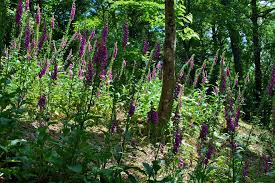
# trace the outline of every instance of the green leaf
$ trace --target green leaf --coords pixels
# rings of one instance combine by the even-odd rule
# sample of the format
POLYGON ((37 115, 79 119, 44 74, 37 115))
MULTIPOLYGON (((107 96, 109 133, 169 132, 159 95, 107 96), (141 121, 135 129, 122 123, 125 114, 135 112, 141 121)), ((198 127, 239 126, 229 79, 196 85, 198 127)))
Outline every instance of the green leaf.
POLYGON ((82 166, 79 164, 76 165, 68 166, 68 169, 76 173, 80 173, 82 170, 82 166))
POLYGON ((153 167, 152 167, 147 163, 143 162, 143 165, 146 172, 149 177, 153 176, 154 175, 154 171, 153 167))

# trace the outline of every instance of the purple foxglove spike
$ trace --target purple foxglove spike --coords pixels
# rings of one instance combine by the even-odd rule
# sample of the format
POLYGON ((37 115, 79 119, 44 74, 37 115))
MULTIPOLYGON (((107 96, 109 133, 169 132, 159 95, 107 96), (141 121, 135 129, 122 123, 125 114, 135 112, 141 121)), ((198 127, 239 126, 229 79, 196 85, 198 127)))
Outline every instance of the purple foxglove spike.
POLYGON ((46 105, 46 96, 45 95, 41 95, 38 102, 38 107, 39 105, 40 110, 44 110, 46 105))
POLYGON ((73 21, 75 17, 76 11, 76 7, 75 0, 74 0, 72 5, 70 17, 70 21, 73 21))
POLYGON ((26 0, 25 5, 25 10, 28 11, 29 11, 30 7, 30 0, 26 0))
POLYGON ((116 42, 114 47, 113 60, 115 60, 117 56, 118 49, 117 44, 117 42, 116 42))
POLYGON ((81 42, 80 40, 81 44, 80 47, 79 54, 81 58, 83 57, 85 53, 86 39, 84 35, 81 36, 81 42))
POLYGON ((149 41, 145 40, 144 39, 143 46, 143 53, 144 55, 148 52, 149 48, 149 41))
POLYGON ((38 6, 36 17, 36 22, 38 26, 41 24, 41 11, 39 5, 38 6))
POLYGON ((56 63, 54 66, 54 70, 51 76, 52 80, 57 80, 58 70, 58 66, 56 63))
POLYGON ((127 20, 124 25, 124 29, 122 30, 124 30, 123 37, 123 42, 122 40, 123 44, 124 49, 125 49, 128 43, 129 35, 129 28, 127 20))
POLYGON ((88 67, 86 75, 86 80, 88 83, 92 82, 92 81, 94 74, 94 69, 93 64, 91 61, 88 65, 88 67))
POLYGON ((38 50, 40 51, 42 49, 43 45, 47 39, 47 33, 46 22, 44 25, 44 29, 41 37, 38 44, 38 50))
POLYGON ((53 14, 51 21, 51 27, 53 31, 55 27, 55 19, 53 14))
POLYGON ((90 35, 89 40, 90 41, 92 41, 95 35, 95 30, 93 30, 90 35))
POLYGON ((16 11, 16 24, 19 25, 20 25, 22 17, 23 9, 23 5, 22 0, 19 0, 18 3, 16 11))
POLYGON ((215 148, 213 144, 212 143, 209 147, 205 157, 204 164, 207 165, 212 156, 215 152, 215 148))
POLYGON ((49 64, 47 60, 44 66, 40 72, 38 76, 40 77, 38 78, 42 78, 46 73, 49 66, 49 64))
POLYGON ((208 134, 208 127, 204 122, 201 127, 200 135, 199 138, 203 140, 206 140, 206 138, 208 134))
POLYGON ((24 40, 26 50, 30 50, 30 45, 31 33, 30 29, 29 20, 26 25, 25 32, 25 42, 24 40))
POLYGON ((180 157, 179 159, 178 168, 182 169, 183 168, 185 167, 185 163, 183 159, 183 158, 180 157))
POLYGON ((176 154, 177 154, 181 145, 182 141, 182 136, 180 130, 178 129, 175 134, 175 139, 173 147, 173 153, 176 154))
POLYGON ((160 49, 161 51, 160 43, 157 43, 155 50, 154 57, 155 60, 159 60, 160 58, 160 49))
POLYGON ((152 108, 151 111, 150 110, 147 114, 147 121, 148 123, 152 123, 156 125, 157 125, 159 120, 158 117, 158 112, 156 111, 152 108))
POLYGON ((103 29, 102 32, 102 44, 105 45, 107 40, 109 29, 108 24, 105 24, 103 29))
POLYGON ((226 68, 226 76, 229 77, 230 77, 230 69, 228 68, 226 68))

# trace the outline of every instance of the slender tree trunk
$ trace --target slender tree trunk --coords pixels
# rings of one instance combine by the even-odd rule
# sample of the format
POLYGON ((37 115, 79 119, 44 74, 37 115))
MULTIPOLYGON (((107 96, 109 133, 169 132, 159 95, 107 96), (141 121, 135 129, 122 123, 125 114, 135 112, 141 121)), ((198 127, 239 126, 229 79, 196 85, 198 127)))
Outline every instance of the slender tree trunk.
POLYGON ((160 99, 158 112, 159 114, 159 136, 162 129, 169 120, 171 116, 173 103, 173 94, 175 86, 175 61, 176 35, 175 12, 174 4, 174 0, 165 0, 165 35, 164 52, 163 75, 163 81, 161 97, 160 99))
POLYGON ((239 80, 242 81, 243 76, 243 72, 241 60, 241 56, 240 41, 240 36, 239 32, 235 29, 233 29, 235 28, 231 25, 226 26, 228 27, 229 35, 231 44, 231 48, 233 55, 234 60, 234 64, 235 72, 238 73, 239 77, 239 80))
POLYGON ((255 68, 255 93, 256 103, 259 104, 260 104, 262 88, 262 82, 261 63, 261 58, 260 51, 261 53, 259 34, 259 26, 257 21, 258 19, 257 0, 251 0, 252 14, 251 18, 252 22, 252 26, 253 42, 253 53, 255 68))
MULTIPOLYGON (((235 29, 233 23, 235 24, 236 22, 231 22, 231 21, 229 18, 227 21, 226 27, 229 33, 229 38, 230 38, 232 54, 233 54, 234 66, 235 72, 238 73, 239 77, 239 80, 242 81, 243 75, 242 65, 241 60, 241 51, 240 46, 241 42, 240 38, 240 34, 236 28, 235 29)), ((228 5, 229 1, 226 1, 222 0, 221 3, 222 4, 224 5, 226 9, 228 9, 228 5)), ((239 16, 235 13, 234 12, 235 16, 239 16)))

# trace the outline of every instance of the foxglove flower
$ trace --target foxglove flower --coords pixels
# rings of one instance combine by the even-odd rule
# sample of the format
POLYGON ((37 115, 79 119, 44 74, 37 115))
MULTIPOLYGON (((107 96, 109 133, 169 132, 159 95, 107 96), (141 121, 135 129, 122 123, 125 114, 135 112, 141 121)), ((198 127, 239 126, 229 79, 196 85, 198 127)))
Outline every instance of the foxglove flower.
POLYGON ((51 75, 52 80, 57 80, 58 70, 58 66, 56 63, 54 66, 54 70, 52 74, 51 75))
POLYGON ((160 58, 160 49, 161 51, 160 43, 157 43, 155 50, 154 57, 155 60, 159 60, 160 58))
POLYGON ((40 72, 38 76, 40 77, 38 78, 42 78, 46 73, 49 66, 48 62, 47 60, 44 66, 40 72))
POLYGON ((105 25, 102 31, 102 44, 105 45, 107 40, 109 29, 108 24, 105 24, 105 25))
POLYGON ((209 147, 205 157, 204 164, 207 165, 212 156, 215 152, 215 148, 213 144, 212 143, 209 147))
POLYGON ((176 82, 176 86, 174 92, 174 97, 175 99, 178 98, 182 90, 182 85, 178 82, 176 82))
POLYGON ((85 53, 86 39, 84 35, 82 35, 81 38, 80 42, 81 41, 79 53, 80 57, 83 57, 85 53))
POLYGON ((149 41, 145 40, 144 39, 143 46, 143 53, 144 55, 148 52, 149 48, 149 41))
POLYGON ((38 26, 41 24, 41 11, 39 5, 38 6, 36 17, 36 22, 38 26))
POLYGON ((201 125, 201 129, 199 138, 203 140, 206 140, 206 138, 208 134, 208 130, 209 130, 207 125, 204 123, 201 125))
POLYGON ((180 157, 179 159, 178 168, 182 169, 183 168, 185 167, 185 163, 183 159, 183 158, 180 157))
POLYGON ((71 7, 70 21, 73 21, 75 17, 76 10, 76 6, 75 1, 73 1, 72 8, 71 7))
POLYGON ((162 69, 162 65, 160 61, 156 66, 157 69, 160 70, 162 69))
POLYGON ((51 26, 52 30, 54 30, 55 24, 55 19, 53 14, 51 21, 51 26))
POLYGON ((125 22, 124 27, 123 42, 123 46, 125 50, 126 47, 128 42, 129 34, 129 29, 128 22, 125 22))
POLYGON ((226 68, 226 76, 229 77, 230 77, 230 69, 228 68, 226 68))
POLYGON ((117 127, 118 125, 116 121, 114 120, 112 123, 111 127, 110 132, 113 134, 117 132, 117 127))
POLYGON ((118 49, 117 45, 117 41, 114 46, 113 56, 113 60, 115 60, 117 56, 118 49))
POLYGON ((30 7, 30 0, 26 0, 25 5, 25 10, 28 11, 29 11, 30 7))
POLYGON ((176 154, 178 153, 182 140, 182 136, 180 130, 178 129, 175 134, 175 141, 173 147, 173 153, 176 154))
POLYGON ((134 101, 132 101, 129 108, 129 112, 128 113, 129 117, 132 117, 133 116, 136 109, 135 104, 134 106, 134 101))
POLYGON ((16 11, 16 23, 18 26, 21 22, 23 10, 23 5, 22 0, 19 0, 18 3, 18 5, 16 11))
POLYGON ((123 66, 126 67, 127 65, 127 63, 125 59, 123 61, 123 66))
POLYGON ((47 34, 46 23, 45 23, 43 32, 38 44, 38 50, 40 51, 42 48, 44 43, 47 39, 47 34))
POLYGON ((147 114, 147 122, 150 124, 151 123, 155 125, 157 125, 159 120, 158 116, 158 112, 156 111, 152 108, 151 111, 150 110, 147 114))
POLYGON ((40 110, 44 110, 46 105, 46 96, 45 95, 41 95, 38 102, 38 107, 39 105, 40 110))
POLYGON ((86 75, 86 81, 89 83, 91 83, 94 75, 94 69, 93 64, 91 61, 88 65, 88 67, 86 75))
POLYGON ((221 78, 220 85, 220 90, 223 94, 226 90, 226 74, 224 70, 224 57, 221 62, 221 71, 220 80, 221 78))
POLYGON ((29 20, 26 25, 25 32, 25 42, 24 40, 26 50, 29 50, 30 49, 30 45, 31 33, 30 29, 29 20))
POLYGON ((90 35, 89 37, 89 41, 92 41, 95 35, 95 31, 93 30, 90 35))

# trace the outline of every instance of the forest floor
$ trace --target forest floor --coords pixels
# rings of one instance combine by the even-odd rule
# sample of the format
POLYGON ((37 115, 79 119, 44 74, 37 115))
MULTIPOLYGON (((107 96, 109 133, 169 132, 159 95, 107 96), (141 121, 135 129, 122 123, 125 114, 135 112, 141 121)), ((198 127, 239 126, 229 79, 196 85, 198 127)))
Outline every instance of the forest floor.
MULTIPOLYGON (((161 152, 157 152, 158 146, 152 144, 147 136, 143 135, 142 128, 144 128, 144 125, 140 124, 135 128, 140 128, 131 141, 127 147, 129 153, 124 154, 125 164, 131 166, 136 166, 142 169, 143 167, 143 162, 151 163, 155 158, 160 159, 164 159, 168 152, 168 147, 164 145, 161 149, 161 152)), ((259 167, 259 163, 260 157, 262 157, 264 152, 264 148, 269 146, 271 144, 267 144, 266 138, 272 135, 270 132, 259 127, 248 124, 241 121, 237 130, 239 138, 245 143, 249 144, 247 147, 249 151, 246 155, 251 161, 251 172, 257 172, 257 170, 259 167), (249 143, 247 141, 249 136, 249 143)), ((183 139, 182 146, 186 146, 182 149, 188 149, 184 154, 185 157, 189 155, 190 158, 185 160, 186 165, 185 166, 186 171, 183 176, 187 182, 188 177, 188 173, 190 173, 194 170, 196 163, 196 159, 198 156, 197 150, 198 138, 199 134, 197 129, 196 134, 197 135, 185 133, 183 139)), ((102 125, 98 125, 93 127, 88 127, 87 130, 91 135, 91 145, 95 144, 104 146, 104 133, 109 131, 108 129, 102 125)), ((36 137, 36 130, 39 126, 38 122, 30 123, 26 123, 22 124, 18 127, 23 131, 23 139, 30 140, 34 140, 36 137)), ((260 176, 254 173, 249 176, 253 178, 246 181, 250 183, 254 183, 256 179, 257 182, 270 183, 275 183, 275 176, 273 180, 268 176, 260 176)), ((63 126, 61 123, 55 123, 57 124, 50 125, 48 131, 53 138, 58 139, 61 133, 63 126)), ((120 138, 124 130, 119 129, 117 134, 114 137, 116 140, 120 138)), ((160 172, 159 178, 166 176, 170 172, 166 170, 160 172)), ((140 179, 145 181, 142 174, 136 174, 140 179)), ((110 166, 116 162, 109 162, 109 166, 110 166)))

